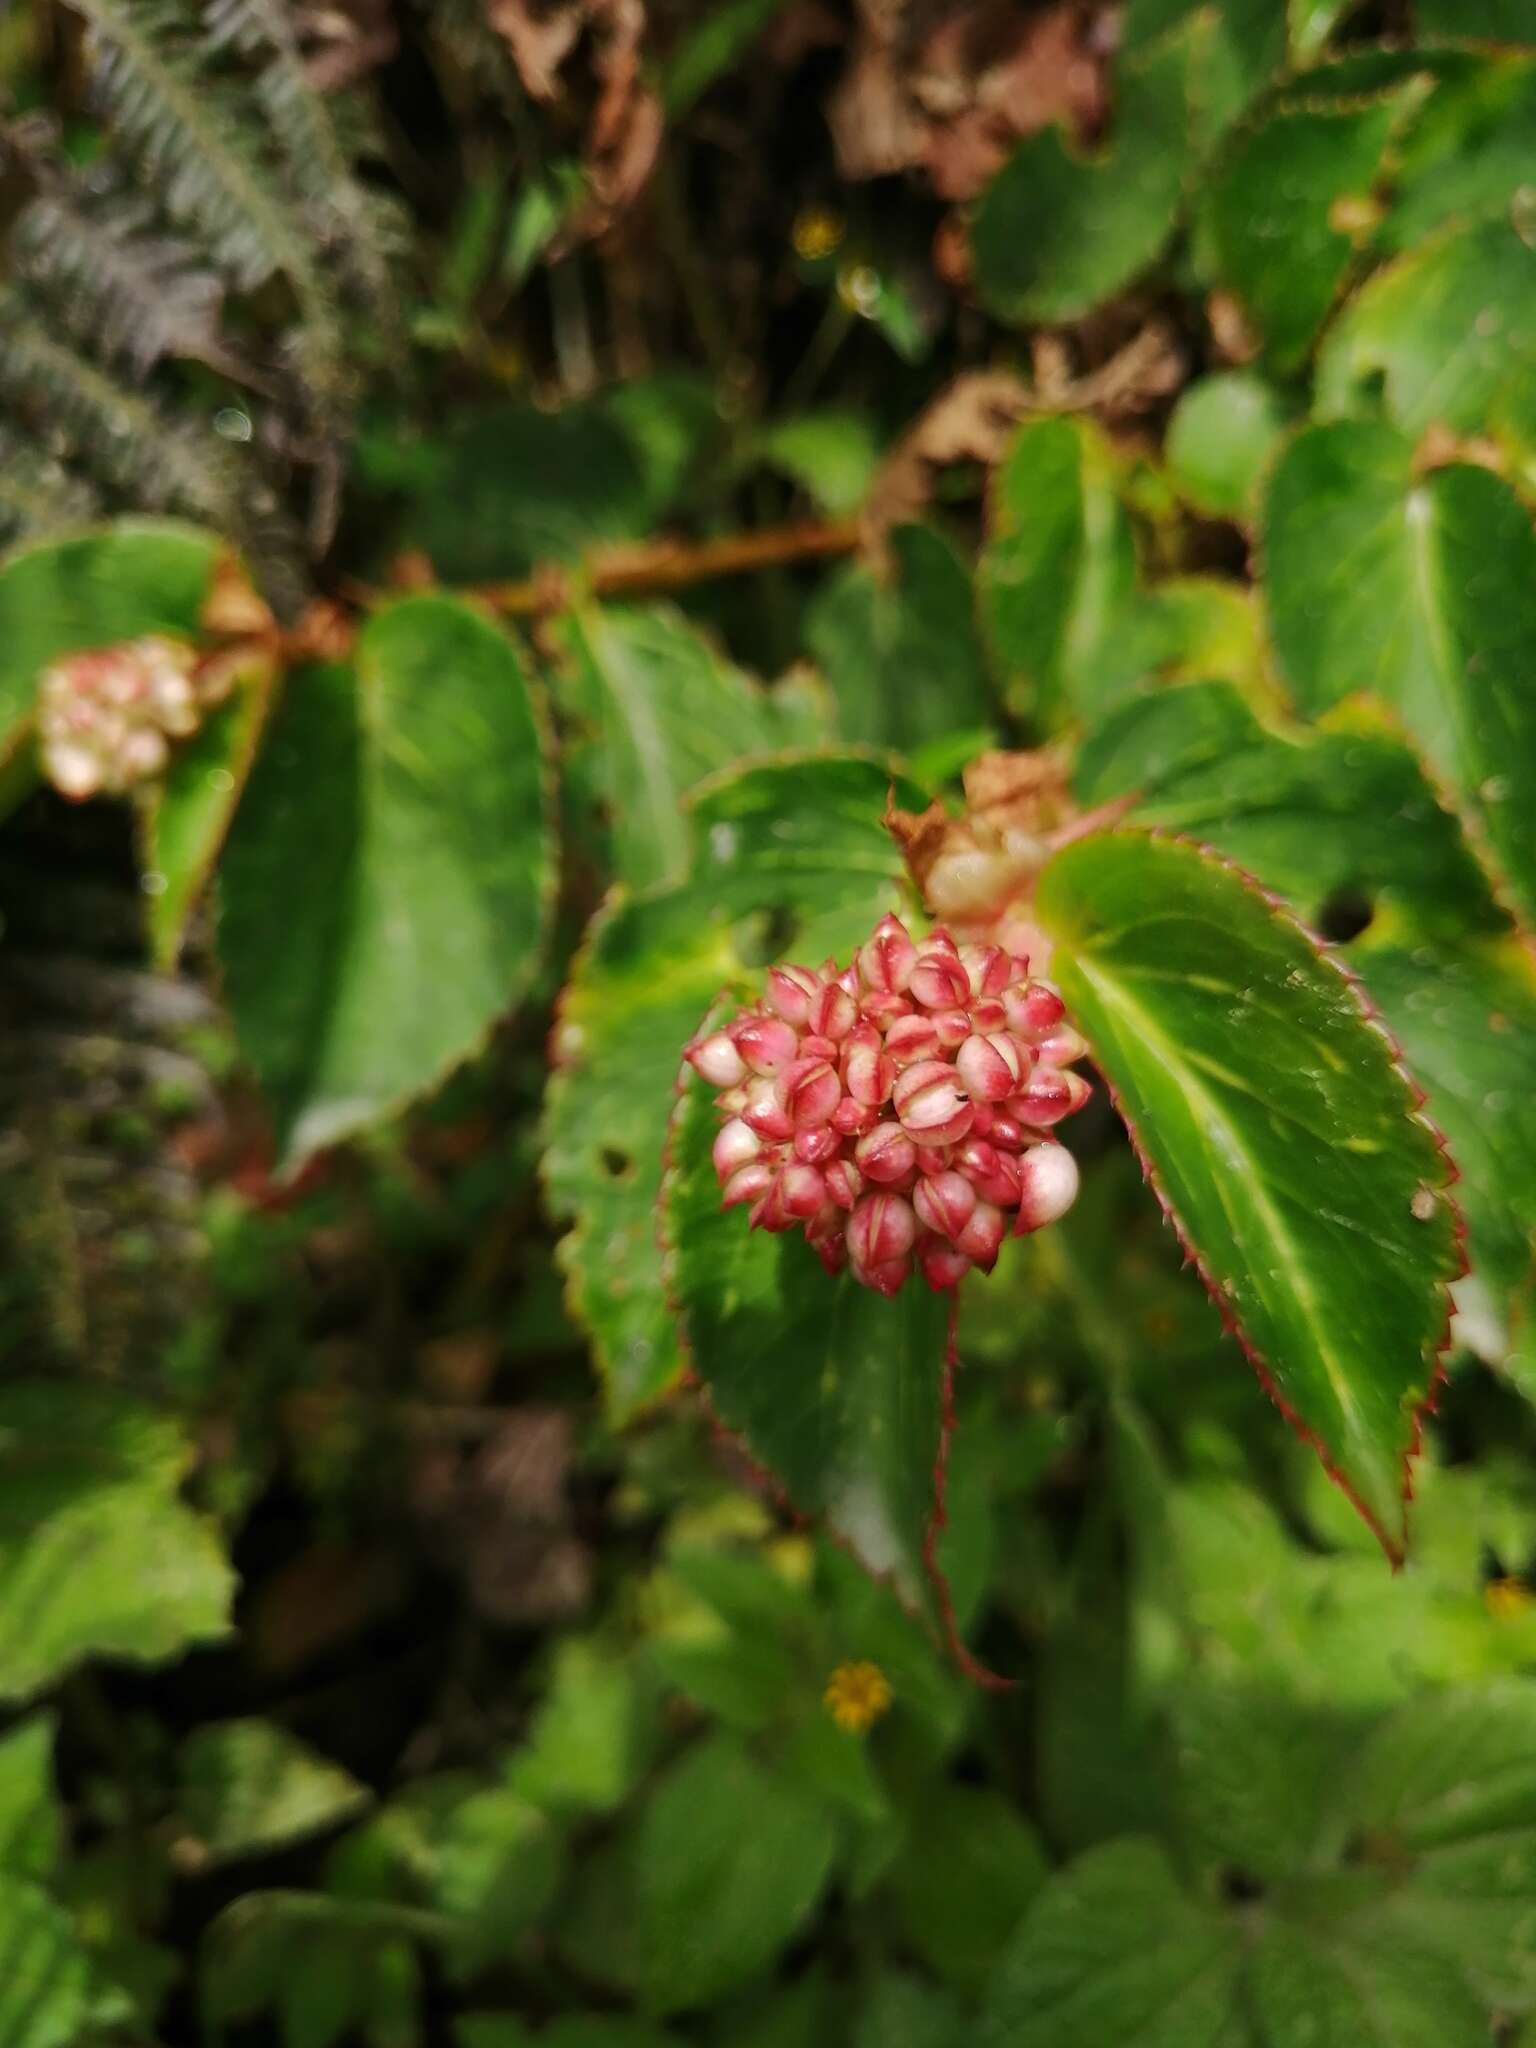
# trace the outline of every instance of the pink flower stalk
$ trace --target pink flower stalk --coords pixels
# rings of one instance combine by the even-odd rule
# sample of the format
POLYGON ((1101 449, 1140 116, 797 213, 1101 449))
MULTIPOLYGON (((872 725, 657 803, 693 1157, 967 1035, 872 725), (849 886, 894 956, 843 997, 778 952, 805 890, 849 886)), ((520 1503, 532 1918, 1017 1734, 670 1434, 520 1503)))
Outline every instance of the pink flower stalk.
POLYGON ((777 1231, 801 1227, 830 1273, 849 1265, 858 1281, 893 1296, 916 1269, 934 1289, 952 1289, 974 1265, 991 1271, 1004 1235, 1028 1233, 1064 1216, 1078 1193, 1077 1163, 1047 1132, 1089 1099, 1090 1085, 1068 1067, 1087 1052, 1053 987, 1029 977, 1027 960, 995 946, 959 946, 942 927, 915 943, 900 919, 887 915, 847 968, 774 967, 763 1000, 686 1048, 686 1058, 717 1093, 722 1122, 712 1155, 725 1206, 749 1206, 751 1226, 777 1231))

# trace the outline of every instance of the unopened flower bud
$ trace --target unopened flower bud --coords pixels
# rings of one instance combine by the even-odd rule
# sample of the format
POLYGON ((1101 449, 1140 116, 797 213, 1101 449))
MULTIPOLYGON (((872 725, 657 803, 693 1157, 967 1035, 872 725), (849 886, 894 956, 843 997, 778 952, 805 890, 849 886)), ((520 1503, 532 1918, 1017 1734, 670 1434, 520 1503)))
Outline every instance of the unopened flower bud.
POLYGON ((906 996, 874 990, 864 992, 859 1005, 860 1015, 883 1031, 897 1019, 912 1015, 912 1005, 906 996))
POLYGON ((1060 1067, 1069 1065, 1085 1056, 1088 1050, 1087 1042, 1071 1026, 1059 1025, 1042 1038, 1036 1040, 1040 1062, 1060 1067))
POLYGON ((1000 1101, 1017 1092, 1024 1072, 1024 1065, 1014 1041, 1005 1033, 995 1033, 990 1036, 972 1035, 957 1050, 955 1066, 972 1101, 989 1102, 1000 1101))
POLYGON ((790 965, 773 967, 769 970, 766 997, 767 1004, 781 1020, 799 1028, 808 1023, 813 1006, 820 996, 823 985, 811 969, 790 965))
POLYGON ((951 1240, 956 1239, 969 1221, 977 1201, 977 1191, 968 1178, 951 1168, 933 1178, 920 1178, 913 1191, 912 1202, 919 1220, 928 1230, 936 1232, 951 1240))
POLYGON ((763 1150, 762 1140, 741 1118, 733 1118, 722 1127, 715 1139, 712 1155, 713 1165, 722 1182, 743 1166, 758 1158, 763 1150))
POLYGON ((803 1129, 827 1123, 843 1093, 836 1071, 827 1061, 813 1058, 794 1060, 776 1079, 775 1093, 795 1129, 803 1129))
POLYGON ((1009 1028, 1032 1040, 1048 1035, 1062 1021, 1065 1007, 1059 994, 1045 983, 1025 981, 1007 988, 1003 994, 1009 1028))
POLYGON ((906 991, 917 957, 917 951, 904 925, 892 914, 881 919, 870 939, 858 952, 858 966, 861 978, 869 990, 899 995, 906 991))
POLYGON ((926 1232, 918 1241, 916 1248, 917 1259, 927 1284, 937 1292, 955 1287, 971 1269, 972 1261, 941 1236, 926 1232))
POLYGON ((858 1267, 869 1269, 887 1265, 903 1258, 910 1252, 916 1236, 917 1222, 913 1206, 900 1195, 875 1190, 860 1197, 849 1216, 847 1234, 850 1253, 858 1267))
POLYGON ((972 1021, 969 1011, 964 1008, 956 1007, 933 1012, 932 1020, 941 1051, 955 1051, 972 1033, 972 1021))
POLYGON ((896 1079, 891 1101, 904 1129, 920 1144, 952 1143, 968 1131, 971 1120, 970 1106, 962 1093, 954 1067, 945 1061, 921 1062, 904 1070, 896 1079))
POLYGON ((1074 1072, 1040 1065, 1034 1070, 1024 1090, 1008 1101, 1008 1112, 1033 1129, 1049 1128, 1080 1109, 1092 1093, 1090 1084, 1074 1072))
POLYGON ((1058 1220, 1071 1208, 1079 1190, 1079 1170, 1074 1156, 1063 1146, 1053 1141, 1045 1141, 1027 1150, 1019 1159, 1020 1191, 1016 1232, 1022 1234, 1038 1229, 1058 1220))
POLYGON ((739 1054, 754 1073, 771 1076, 777 1073, 797 1056, 798 1041, 794 1028, 780 1018, 753 1016, 732 1028, 731 1036, 739 1054))
POLYGON ((956 1248, 984 1270, 990 1270, 996 1259, 1005 1231, 1003 1213, 997 1206, 979 1199, 965 1226, 954 1240, 956 1248))
POLYGON ((745 1077, 748 1068, 730 1035, 721 1030, 687 1048, 685 1056, 704 1079, 717 1089, 729 1088, 741 1082, 745 1077))
POLYGON ((865 1106, 877 1108, 889 1098, 896 1074, 895 1062, 883 1051, 878 1034, 871 1025, 860 1028, 869 1032, 869 1041, 851 1045, 844 1058, 844 1084, 849 1095, 865 1106))
POLYGON ((793 1141, 794 1157, 808 1164, 820 1165, 837 1157, 844 1141, 843 1136, 828 1122, 816 1127, 797 1130, 793 1141))
POLYGON ((748 1098, 741 1115, 746 1124, 762 1138, 778 1141, 793 1137, 794 1125, 779 1099, 773 1082, 766 1077, 757 1077, 748 1085, 748 1098))
POLYGON ((825 1169, 824 1177, 830 1199, 841 1211, 850 1212, 863 1190, 863 1178, 858 1169, 847 1159, 838 1159, 825 1169))
POLYGON ((845 1095, 838 1105, 831 1120, 832 1127, 846 1137, 857 1137, 872 1128, 877 1121, 878 1113, 876 1108, 860 1103, 850 1096, 845 1095))
POLYGON ((925 1014, 913 1014, 893 1020, 886 1032, 884 1040, 884 1052, 899 1068, 920 1060, 933 1059, 940 1049, 937 1029, 933 1019, 925 1014))
POLYGON ((972 997, 998 997, 1012 979, 1009 957, 1000 947, 994 946, 965 946, 960 948, 960 958, 966 970, 972 997))
POLYGON ((726 1182, 722 1192, 722 1206, 728 1208, 758 1201, 772 1185, 774 1178, 773 1167, 767 1162, 760 1159, 740 1167, 726 1182))
POLYGON ((912 972, 909 988, 913 1000, 931 1011, 963 1006, 970 995, 969 979, 959 958, 935 951, 918 960, 912 972))
POLYGON ((856 1142, 853 1159, 866 1179, 885 1185, 904 1181, 913 1170, 915 1162, 915 1148, 911 1138, 894 1122, 884 1121, 876 1124, 856 1142))
POLYGON ((834 983, 823 986, 812 1005, 808 1019, 809 1028, 817 1035, 835 1043, 841 1041, 854 1026, 858 1019, 859 1007, 855 995, 843 986, 834 983))

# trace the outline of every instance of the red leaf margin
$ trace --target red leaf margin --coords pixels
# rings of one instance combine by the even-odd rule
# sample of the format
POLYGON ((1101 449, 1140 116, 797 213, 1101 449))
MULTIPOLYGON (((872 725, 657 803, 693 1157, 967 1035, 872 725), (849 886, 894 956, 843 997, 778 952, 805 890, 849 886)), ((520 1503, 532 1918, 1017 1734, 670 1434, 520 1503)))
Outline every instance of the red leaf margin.
MULTIPOLYGON (((1402 1499, 1405 1511, 1414 1498, 1413 1466, 1422 1449, 1424 1416, 1436 1412, 1440 1387, 1446 1382, 1454 1312, 1453 1285, 1470 1273, 1465 1216, 1451 1191, 1462 1177, 1444 1135, 1426 1109, 1427 1095, 1407 1065, 1401 1048, 1358 975, 1332 944, 1311 930, 1291 904, 1218 849, 1191 836, 1156 827, 1124 826, 1088 837, 1136 837, 1188 847, 1227 872, 1300 937, 1348 989, 1362 1021, 1385 1043, 1390 1067, 1404 1087, 1410 1115, 1424 1128, 1443 1164, 1444 1174, 1437 1191, 1449 1209, 1459 1270, 1436 1283, 1445 1303, 1442 1333, 1425 1355, 1429 1373, 1426 1388, 1409 1412, 1410 1436, 1402 1451, 1402 1499)), ((1108 1074, 1095 1062, 1108 1096, 1125 1130, 1145 1179, 1190 1265, 1206 1288, 1224 1327, 1248 1358, 1262 1389, 1300 1440, 1314 1452, 1331 1482, 1337 1486, 1376 1538, 1394 1571, 1402 1569, 1407 1552, 1366 1504, 1320 1434, 1304 1421, 1278 1388, 1267 1360, 1253 1343, 1164 1190, 1132 1118, 1108 1074)))

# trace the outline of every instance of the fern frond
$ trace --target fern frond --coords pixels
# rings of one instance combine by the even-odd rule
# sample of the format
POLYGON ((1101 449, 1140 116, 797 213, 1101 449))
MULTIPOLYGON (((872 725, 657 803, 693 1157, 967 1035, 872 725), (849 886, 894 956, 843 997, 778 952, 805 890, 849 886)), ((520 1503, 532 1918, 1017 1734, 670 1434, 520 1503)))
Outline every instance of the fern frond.
POLYGON ((262 159, 261 139, 239 98, 210 77, 188 41, 186 16, 173 0, 70 0, 70 4, 89 24, 98 53, 97 78, 103 109, 117 136, 173 219, 201 233, 211 254, 237 285, 251 289, 278 272, 288 279, 306 314, 328 298, 303 227, 262 159))
POLYGON ((152 207, 137 198, 119 197, 91 202, 60 184, 31 200, 16 218, 11 245, 18 272, 57 305, 68 328, 88 339, 99 354, 124 360, 141 380, 163 356, 216 361, 220 355, 218 331, 223 297, 222 283, 185 242, 154 232, 152 207))
POLYGON ((41 537, 52 531, 86 523, 99 512, 100 499, 87 482, 39 445, 0 427, 0 543, 7 546, 19 540, 41 537))
POLYGON ((397 314, 389 264, 398 238, 390 233, 390 213, 356 180, 352 148, 328 101, 310 82, 291 11, 281 0, 206 0, 204 15, 211 48, 232 47, 260 63, 254 90, 283 156, 290 183, 314 232, 341 260, 352 283, 375 318, 391 324, 397 314))

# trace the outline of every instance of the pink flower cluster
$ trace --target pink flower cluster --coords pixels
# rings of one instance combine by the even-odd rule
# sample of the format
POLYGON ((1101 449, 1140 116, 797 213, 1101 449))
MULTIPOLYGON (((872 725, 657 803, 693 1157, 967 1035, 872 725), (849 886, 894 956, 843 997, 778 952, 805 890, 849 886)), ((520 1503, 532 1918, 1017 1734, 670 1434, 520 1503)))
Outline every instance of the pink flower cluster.
POLYGON ((171 742, 197 730, 206 701, 195 674, 196 655, 191 647, 156 635, 141 639, 65 656, 44 673, 39 684, 38 723, 43 766, 51 782, 63 795, 80 801, 100 793, 119 794, 161 773, 168 763, 171 742))
POLYGON ((764 1000, 686 1049, 689 1062, 717 1091, 723 1123, 712 1152, 725 1206, 750 1205, 751 1225, 779 1232, 801 1226, 830 1273, 849 1265, 860 1282, 893 1296, 917 1265, 934 1289, 953 1288, 973 1265, 991 1270, 1010 1221, 1017 1235, 1053 1222, 1069 1209, 1079 1188, 1076 1162, 1047 1132, 1089 1099, 1089 1083, 1066 1069, 1087 1051, 1054 988, 1028 976, 1028 962, 995 946, 959 946, 942 927, 915 943, 899 918, 886 916, 848 969, 782 966, 771 969, 764 1000))

